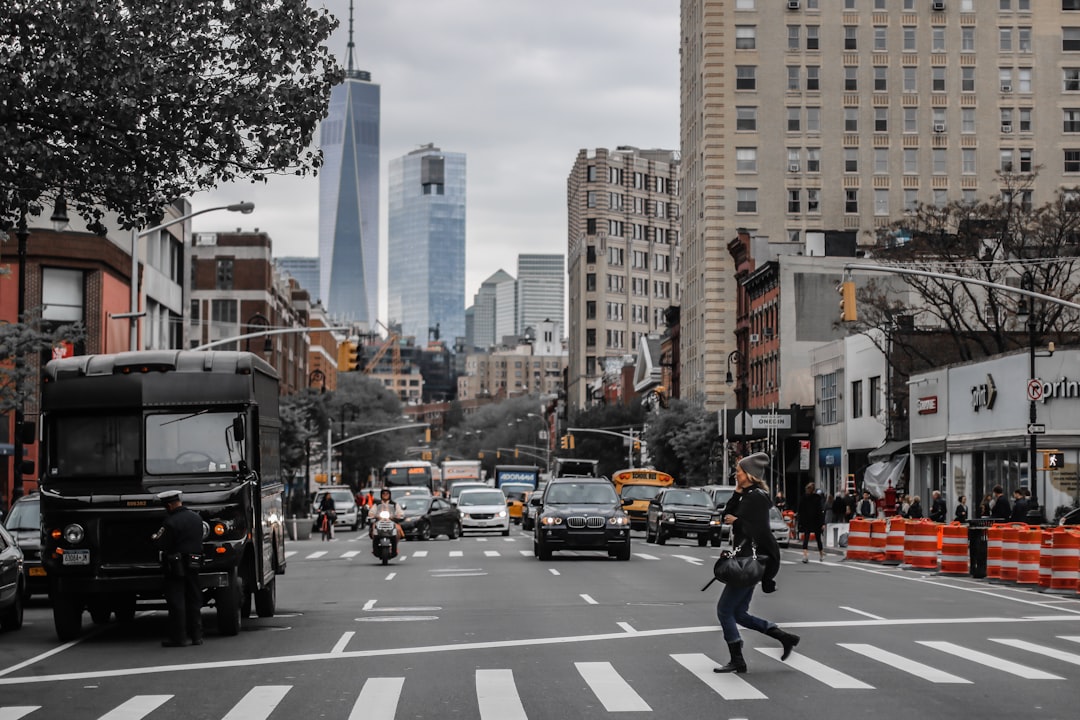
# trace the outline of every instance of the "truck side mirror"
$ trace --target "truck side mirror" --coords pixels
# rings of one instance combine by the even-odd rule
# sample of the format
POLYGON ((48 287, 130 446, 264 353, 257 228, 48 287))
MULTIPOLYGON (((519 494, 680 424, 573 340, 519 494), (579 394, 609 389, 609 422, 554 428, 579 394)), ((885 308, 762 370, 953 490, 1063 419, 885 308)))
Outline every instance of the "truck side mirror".
POLYGON ((245 437, 244 422, 242 417, 238 416, 232 419, 232 432, 233 440, 238 443, 244 440, 245 437))

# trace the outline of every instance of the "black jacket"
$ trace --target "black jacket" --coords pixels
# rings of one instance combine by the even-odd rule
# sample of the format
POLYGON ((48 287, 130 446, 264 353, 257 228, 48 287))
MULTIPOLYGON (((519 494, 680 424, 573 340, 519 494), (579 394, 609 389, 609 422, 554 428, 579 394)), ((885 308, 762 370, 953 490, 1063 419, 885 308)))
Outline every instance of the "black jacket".
POLYGON ((964 504, 957 504, 954 517, 955 521, 963 523, 968 521, 968 510, 964 504))
POLYGON ((770 529, 769 512, 774 504, 766 491, 755 487, 734 493, 725 510, 737 518, 733 526, 734 540, 737 547, 741 546, 740 554, 749 555, 752 550, 746 540, 752 541, 758 557, 767 560, 763 582, 772 580, 778 573, 780 566, 780 552, 778 544, 770 529))
POLYGON ((1015 501, 1012 509, 1010 519, 1015 522, 1026 522, 1028 513, 1028 501, 1024 498, 1020 498, 1015 501))
POLYGON ((824 524, 824 509, 822 497, 815 493, 809 493, 802 496, 799 503, 797 520, 799 531, 816 533, 820 531, 824 524))
POLYGON ((930 513, 930 519, 936 522, 945 523, 947 516, 947 506, 943 498, 938 497, 932 501, 930 513))
POLYGON ((183 505, 168 514, 163 523, 162 548, 166 554, 179 553, 201 554, 203 550, 202 545, 202 521, 199 515, 183 505))
POLYGON ((997 520, 1008 521, 1011 519, 1011 506, 1006 496, 1003 494, 997 497, 993 504, 990 514, 991 517, 997 520))

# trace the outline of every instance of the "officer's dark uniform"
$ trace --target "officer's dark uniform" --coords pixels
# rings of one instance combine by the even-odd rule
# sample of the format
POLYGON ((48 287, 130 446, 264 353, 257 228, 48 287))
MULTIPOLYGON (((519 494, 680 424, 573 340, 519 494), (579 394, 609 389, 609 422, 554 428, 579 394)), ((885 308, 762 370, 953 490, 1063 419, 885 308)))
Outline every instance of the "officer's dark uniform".
POLYGON ((190 556, 202 557, 202 521, 198 514, 180 504, 181 495, 180 491, 166 491, 157 497, 170 509, 161 529, 155 535, 163 550, 164 592, 169 614, 169 639, 161 643, 167 647, 184 646, 189 636, 193 645, 202 645, 201 598, 198 577, 200 571, 189 562, 190 556))

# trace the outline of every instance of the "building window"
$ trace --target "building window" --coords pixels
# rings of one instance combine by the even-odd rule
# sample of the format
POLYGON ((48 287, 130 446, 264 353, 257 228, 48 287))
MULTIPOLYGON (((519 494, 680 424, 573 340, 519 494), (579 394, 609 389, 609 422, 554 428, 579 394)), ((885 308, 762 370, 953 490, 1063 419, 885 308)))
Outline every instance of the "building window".
POLYGON ((586 328, 586 347, 596 347, 596 328, 586 328))
POLYGON ((741 131, 756 131, 757 127, 757 107, 742 106, 736 108, 736 130, 741 131))
POLYGON ((793 64, 786 67, 787 77, 787 90, 790 92, 795 92, 799 91, 801 87, 800 83, 801 67, 793 64))
POLYGON ((787 25, 787 49, 790 51, 796 51, 800 49, 800 36, 801 26, 797 25, 787 25))
POLYGON ((914 189, 904 189, 904 213, 912 213, 917 210, 918 202, 918 191, 914 189))
POLYGON ((594 218, 587 218, 586 221, 586 235, 596 235, 597 229, 597 220, 594 218))
POLYGON ((834 424, 838 422, 836 403, 837 397, 836 384, 837 378, 835 373, 818 376, 818 386, 816 414, 822 425, 834 424))
POLYGON ((624 250, 621 248, 610 246, 608 246, 607 258, 609 266, 622 266, 624 263, 624 250))
POLYGON ((736 211, 740 213, 757 213, 757 190, 753 188, 737 188, 737 204, 736 211))
POLYGON ((883 52, 887 51, 887 28, 882 26, 875 26, 873 29, 873 47, 875 52, 883 52))
POLYGON ((1072 67, 1067 67, 1063 69, 1063 91, 1068 92, 1075 92, 1080 91, 1080 68, 1072 67))
POLYGON ((1063 109, 1064 119, 1063 132, 1068 133, 1076 133, 1080 132, 1080 109, 1063 109))
POLYGON ((816 188, 807 188, 807 214, 820 214, 820 190, 816 188))
POLYGON ((859 211, 858 206, 858 189, 845 189, 845 213, 850 214, 858 214, 859 211))
POLYGON ((801 128, 800 118, 801 120, 800 108, 796 107, 787 107, 787 132, 799 132, 801 128))
POLYGON ((806 49, 809 51, 816 51, 820 49, 819 26, 813 25, 809 25, 806 29, 806 49))
POLYGON ((917 118, 917 108, 911 107, 905 107, 902 109, 903 121, 903 133, 917 133, 918 129, 917 118))
POLYGON ((844 68, 844 82, 843 86, 845 91, 850 92, 858 92, 858 67, 846 66, 844 68))
POLYGON ((594 320, 596 317, 596 309, 597 305, 596 301, 586 301, 585 306, 585 316, 586 320, 594 320))
POLYGON ((806 171, 812 173, 819 173, 821 170, 821 152, 820 148, 813 147, 811 148, 807 148, 806 154, 807 158, 806 167, 806 171))
POLYGON ((1065 52, 1075 52, 1080 51, 1080 27, 1062 27, 1062 50, 1065 52))
POLYGON ((862 380, 856 380, 851 383, 851 416, 853 419, 862 417, 863 413, 862 386, 862 380))
POLYGON ((1019 151, 1019 171, 1022 173, 1032 173, 1034 165, 1033 160, 1033 150, 1029 148, 1021 148, 1019 151))
POLYGON ((889 191, 886 189, 874 189, 874 212, 875 216, 889 216, 889 206, 888 197, 889 191))
POLYGON ((858 156, 859 148, 844 148, 844 171, 848 173, 858 173, 858 156))
POLYGON ((83 270, 78 270, 42 267, 42 299, 41 320, 59 323, 80 322, 84 320, 85 290, 85 282, 83 270))
POLYGON ((736 90, 756 90, 756 66, 736 66, 736 90))
POLYGON ((932 83, 932 92, 946 92, 946 67, 936 66, 931 69, 932 83))
POLYGON ((961 150, 962 158, 962 174, 968 175, 972 175, 976 174, 976 151, 972 148, 965 148, 961 150))
POLYGON ((931 33, 932 39, 932 52, 938 53, 942 53, 946 51, 945 34, 945 27, 934 26, 931 33))
POLYGON ((875 148, 873 152, 874 158, 874 165, 873 172, 876 174, 887 174, 889 171, 889 166, 888 162, 889 156, 889 152, 888 148, 875 148))
POLYGON ((586 178, 588 182, 595 182, 597 179, 597 169, 595 165, 587 166, 586 178))
POLYGON ((857 26, 844 26, 844 50, 858 50, 857 35, 857 26))
POLYGON ((736 26, 735 31, 735 48, 741 50, 752 50, 756 48, 756 26, 736 26))
POLYGON ((975 51, 975 28, 970 26, 961 27, 961 52, 967 53, 971 53, 975 51))
POLYGON ((903 151, 903 172, 906 174, 918 174, 918 150, 914 148, 905 148, 903 151))
POLYGON ((976 117, 974 108, 961 108, 961 132, 967 134, 973 134, 976 130, 976 117))
POLYGON ((932 172, 936 175, 944 175, 947 171, 947 161, 946 150, 942 148, 935 148, 931 150, 932 158, 932 172))
POLYGON ((1021 108, 1018 110, 1019 118, 1019 131, 1023 133, 1027 133, 1032 131, 1032 118, 1033 108, 1021 108))
POLYGON ((881 414, 882 402, 881 376, 874 376, 869 379, 869 413, 871 417, 877 418, 881 414))
POLYGON ((622 237, 624 232, 624 225, 623 221, 608 219, 608 235, 615 237, 622 237))
POLYGON ((975 67, 961 67, 961 92, 975 92, 975 67))
POLYGON ((596 273, 587 273, 585 279, 585 290, 588 292, 592 292, 596 291, 596 273))
POLYGON ((904 52, 911 53, 915 52, 917 47, 916 42, 917 33, 916 32, 916 28, 912 26, 904 26, 902 29, 902 48, 904 52))
POLYGON ((858 133, 858 108, 853 108, 849 107, 844 109, 844 131, 851 133, 858 133))
POLYGON ((217 258, 216 265, 215 290, 232 290, 234 287, 234 258, 217 258))
POLYGON ((806 131, 810 133, 819 133, 821 128, 820 119, 820 107, 806 107, 806 131))
POLYGON ((597 207, 597 195, 596 191, 587 191, 587 207, 592 208, 597 207))
POLYGON ((736 148, 736 172, 757 172, 757 159, 756 148, 736 148))
POLYGON ((801 189, 797 188, 791 188, 787 190, 788 194, 787 213, 801 213, 801 189))
POLYGON ((902 68, 902 91, 905 93, 913 93, 917 91, 917 67, 906 66, 902 68))
POLYGON ((1009 173, 1014 171, 1014 151, 1011 149, 1003 149, 999 151, 1000 162, 999 165, 999 171, 1009 173))
POLYGON ((887 68, 882 66, 876 66, 873 68, 874 80, 874 92, 886 92, 888 88, 887 77, 887 68))
POLYGON ((820 90, 820 66, 808 65, 806 68, 806 87, 807 91, 816 91, 820 90))
POLYGON ((888 116, 889 108, 885 107, 874 108, 874 132, 888 132, 889 127, 888 116))

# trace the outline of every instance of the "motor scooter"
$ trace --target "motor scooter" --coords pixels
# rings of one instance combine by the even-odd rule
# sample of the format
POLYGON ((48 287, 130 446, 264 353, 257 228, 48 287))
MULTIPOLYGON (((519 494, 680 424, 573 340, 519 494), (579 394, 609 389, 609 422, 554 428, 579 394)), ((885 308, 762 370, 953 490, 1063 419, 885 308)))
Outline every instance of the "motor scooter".
POLYGON ((373 552, 385 567, 389 561, 398 554, 395 547, 397 536, 397 525, 390 517, 389 512, 384 510, 380 512, 374 523, 373 538, 373 552))

